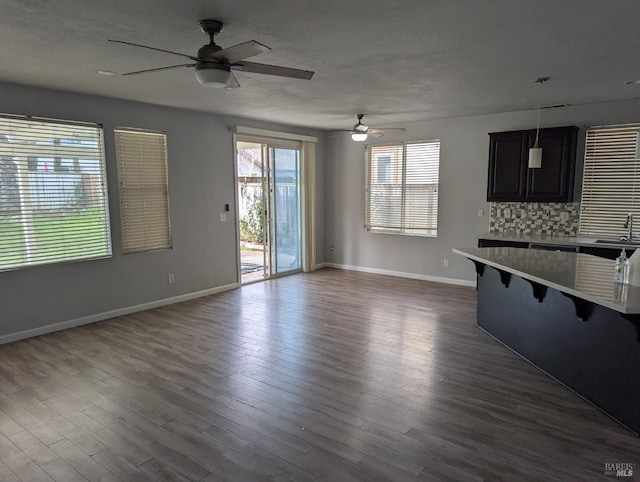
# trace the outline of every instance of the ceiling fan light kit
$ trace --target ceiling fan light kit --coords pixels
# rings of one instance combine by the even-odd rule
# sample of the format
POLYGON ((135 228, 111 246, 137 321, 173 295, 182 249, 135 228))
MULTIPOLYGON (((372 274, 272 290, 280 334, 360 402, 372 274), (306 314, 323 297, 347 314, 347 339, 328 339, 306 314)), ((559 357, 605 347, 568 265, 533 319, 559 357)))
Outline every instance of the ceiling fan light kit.
POLYGON ((380 137, 384 134, 382 132, 393 131, 405 132, 405 128, 381 128, 371 129, 366 125, 363 124, 362 121, 364 114, 355 114, 357 121, 350 130, 343 132, 350 132, 352 141, 361 142, 366 141, 370 137, 380 137))
POLYGON ((195 75, 198 82, 202 85, 208 87, 215 87, 238 88, 239 84, 232 71, 235 70, 254 73, 309 80, 313 77, 314 72, 286 67, 243 61, 247 58, 270 51, 270 48, 254 40, 235 45, 227 48, 223 48, 216 44, 214 38, 222 30, 224 23, 214 19, 203 19, 198 22, 202 31, 209 36, 210 42, 199 49, 196 56, 171 51, 154 47, 118 40, 110 40, 108 41, 162 52, 183 57, 189 59, 190 63, 168 66, 125 73, 121 75, 136 75, 184 67, 195 67, 195 75))
POLYGON ((201 63, 203 64, 196 65, 195 76, 198 82, 202 85, 208 87, 225 87, 230 79, 231 73, 229 68, 219 64, 211 64, 201 63))

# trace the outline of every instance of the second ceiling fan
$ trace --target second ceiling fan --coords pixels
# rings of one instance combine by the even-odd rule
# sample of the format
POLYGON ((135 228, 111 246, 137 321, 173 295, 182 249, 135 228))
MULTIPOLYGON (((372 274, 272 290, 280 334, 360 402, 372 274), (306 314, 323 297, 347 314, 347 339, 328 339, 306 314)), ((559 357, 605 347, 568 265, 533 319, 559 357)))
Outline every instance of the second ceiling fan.
POLYGON ((366 125, 361 122, 365 114, 354 114, 358 122, 354 125, 351 130, 343 132, 350 132, 352 140, 359 142, 366 141, 368 137, 381 137, 386 132, 405 132, 405 128, 370 128, 366 125))
POLYGON ((108 40, 113 42, 163 52, 188 58, 191 62, 182 64, 125 73, 124 75, 136 75, 183 67, 195 67, 196 78, 200 84, 209 87, 237 88, 240 84, 232 71, 240 71, 309 80, 315 72, 266 64, 245 61, 244 59, 270 51, 270 48, 254 40, 249 41, 224 49, 215 43, 214 37, 222 30, 224 24, 220 21, 213 19, 203 19, 198 22, 202 31, 209 36, 210 42, 200 48, 195 56, 144 45, 118 40, 108 40))

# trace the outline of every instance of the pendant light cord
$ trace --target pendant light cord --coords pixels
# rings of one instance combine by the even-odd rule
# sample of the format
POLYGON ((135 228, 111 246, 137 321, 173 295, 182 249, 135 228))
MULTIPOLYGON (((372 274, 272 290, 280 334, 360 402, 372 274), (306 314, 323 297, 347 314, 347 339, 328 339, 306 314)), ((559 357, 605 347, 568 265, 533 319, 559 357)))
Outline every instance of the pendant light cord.
POLYGON ((534 147, 537 148, 539 147, 538 143, 539 137, 540 114, 541 108, 541 97, 542 85, 543 81, 541 77, 535 81, 539 84, 538 102, 537 117, 536 137, 535 140, 534 147))

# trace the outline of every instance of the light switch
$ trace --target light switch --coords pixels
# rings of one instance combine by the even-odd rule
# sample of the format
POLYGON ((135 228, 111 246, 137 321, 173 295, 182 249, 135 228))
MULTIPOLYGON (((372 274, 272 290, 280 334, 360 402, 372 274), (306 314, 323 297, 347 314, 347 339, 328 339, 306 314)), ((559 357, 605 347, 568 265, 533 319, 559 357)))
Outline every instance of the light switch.
POLYGON ((480 208, 478 210, 478 217, 483 217, 484 215, 484 209, 480 208))
POLYGON ((221 213, 219 216, 220 223, 221 222, 226 222, 226 215, 225 213, 221 213))

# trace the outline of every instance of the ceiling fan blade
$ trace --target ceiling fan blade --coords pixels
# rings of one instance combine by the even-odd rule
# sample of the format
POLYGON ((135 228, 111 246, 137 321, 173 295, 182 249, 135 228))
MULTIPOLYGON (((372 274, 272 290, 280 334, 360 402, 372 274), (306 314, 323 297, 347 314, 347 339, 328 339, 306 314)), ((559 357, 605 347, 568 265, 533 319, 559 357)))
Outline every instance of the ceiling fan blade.
POLYGON ((334 137, 345 134, 366 134, 372 137, 380 137, 384 134, 376 132, 372 132, 371 130, 366 131, 350 129, 331 129, 331 131, 329 132, 336 133, 329 136, 330 137, 334 137))
POLYGON ((354 131, 353 129, 343 130, 333 130, 333 129, 330 131, 336 134, 331 134, 327 136, 330 137, 337 137, 341 135, 347 134, 358 134, 365 133, 369 136, 373 138, 383 137, 383 135, 384 134, 369 130, 365 132, 363 131, 354 131))
POLYGON ((246 42, 220 50, 214 53, 213 57, 217 59, 223 59, 228 63, 232 63, 263 53, 265 53, 271 50, 268 46, 262 44, 254 40, 246 42))
POLYGON ((141 74, 166 70, 182 67, 194 67, 197 65, 195 64, 178 64, 180 65, 176 65, 164 67, 159 68, 149 69, 138 71, 124 73, 121 75, 134 75, 141 74))
POLYGON ((230 76, 225 87, 225 89, 231 89, 238 88, 241 86, 240 85, 236 77, 233 73, 234 72, 229 72, 230 76))
POLYGON ((166 53, 177 55, 188 58, 195 61, 200 60, 196 57, 189 55, 185 54, 157 48, 143 45, 129 42, 109 39, 108 41, 110 42, 123 44, 137 47, 149 49, 166 53))
POLYGON ((406 129, 402 128, 375 128, 374 129, 370 129, 366 132, 369 134, 374 133, 376 133, 393 132, 406 132, 406 129))
POLYGON ((309 71, 278 66, 258 63, 241 61, 228 66, 232 69, 240 71, 272 75, 308 80, 312 78, 314 74, 314 71, 309 71))

